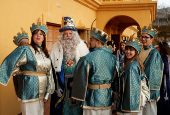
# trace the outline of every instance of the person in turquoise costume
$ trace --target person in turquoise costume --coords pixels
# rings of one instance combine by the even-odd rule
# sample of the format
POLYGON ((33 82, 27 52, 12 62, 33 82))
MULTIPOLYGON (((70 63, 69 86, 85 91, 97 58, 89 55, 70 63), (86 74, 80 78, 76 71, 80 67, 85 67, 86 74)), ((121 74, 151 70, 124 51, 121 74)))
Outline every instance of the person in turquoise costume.
POLYGON ((18 36, 14 36, 14 40, 13 41, 15 45, 17 45, 17 46, 24 46, 29 44, 29 37, 28 37, 28 33, 27 33, 23 30, 23 28, 20 29, 22 30, 22 33, 18 33, 18 36), (18 37, 19 36, 19 37, 18 37))
POLYGON ((51 55, 53 66, 55 70, 56 76, 58 80, 57 84, 58 84, 54 94, 51 97, 50 111, 50 115, 82 115, 82 110, 79 105, 80 102, 75 100, 71 99, 71 94, 73 82, 73 75, 75 67, 79 59, 89 53, 89 51, 86 45, 83 40, 81 40, 79 35, 78 34, 77 29, 74 25, 74 23, 73 18, 69 17, 63 17, 62 20, 62 28, 58 31, 62 34, 59 37, 59 41, 55 42, 55 43, 53 46, 51 53, 51 55))
POLYGON ((94 51, 81 58, 76 66, 75 73, 74 71, 74 76, 72 92, 72 98, 76 100, 82 101, 83 115, 111 115, 112 113, 111 109, 113 100, 113 91, 111 87, 112 82, 114 82, 116 78, 115 79, 116 74, 118 74, 119 69, 118 65, 119 63, 115 55, 112 54, 113 50, 114 49, 110 46, 105 45, 110 38, 106 33, 98 29, 94 28, 91 31, 91 39, 94 39, 95 43, 95 47, 94 51))
POLYGON ((142 109, 149 100, 150 98, 150 93, 148 81, 144 72, 144 67, 142 63, 139 58, 139 52, 141 51, 142 47, 142 43, 140 43, 138 39, 132 37, 128 40, 127 41, 125 48, 125 58, 124 63, 125 61, 125 65, 122 69, 122 73, 120 75, 120 82, 121 86, 120 91, 120 96, 118 97, 117 104, 117 114, 120 115, 137 115, 142 109))
MULTIPOLYGON (((51 61, 48 53, 46 47, 46 38, 47 30, 46 25, 41 25, 41 23, 39 19, 36 25, 33 23, 31 29, 30 27, 32 34, 31 41, 31 45, 17 47, 14 51, 7 56, 3 62, 0 67, 0 84, 6 86, 12 76, 20 75, 20 77, 18 77, 18 86, 16 92, 18 98, 21 102, 22 115, 44 115, 44 102, 46 102, 50 96, 54 91, 55 87, 54 86, 54 82, 52 72, 51 61)), ((19 33, 15 40, 19 39, 23 36, 25 35, 19 33)))
MULTIPOLYGON (((21 28, 22 32, 23 33, 18 33, 18 36, 14 36, 14 40, 13 41, 15 45, 19 47, 20 46, 24 46, 29 44, 29 40, 28 33, 27 33, 22 29, 24 28, 21 28)), ((20 78, 17 78, 22 76, 19 75, 15 75, 17 76, 13 76, 13 81, 15 89, 15 92, 17 92, 18 88, 18 79, 20 78)))
POLYGON ((141 39, 143 46, 143 48, 139 55, 139 57, 141 60, 145 68, 145 72, 146 76, 147 77, 149 81, 150 91, 150 100, 151 102, 146 104, 146 106, 141 114, 142 115, 156 115, 157 113, 157 106, 156 104, 157 102, 160 98, 160 88, 162 80, 163 70, 163 62, 161 58, 161 56, 157 49, 156 50, 152 44, 157 34, 158 33, 156 29, 152 28, 152 27, 150 24, 147 28, 146 25, 142 30, 142 34, 141 39))

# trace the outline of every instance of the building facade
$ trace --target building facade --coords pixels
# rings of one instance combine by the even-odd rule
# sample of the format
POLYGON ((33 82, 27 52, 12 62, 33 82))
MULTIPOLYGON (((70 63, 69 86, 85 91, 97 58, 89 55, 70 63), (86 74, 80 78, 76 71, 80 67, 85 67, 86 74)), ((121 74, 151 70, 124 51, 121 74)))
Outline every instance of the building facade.
MULTIPOLYGON (((54 42, 58 40, 59 31, 58 31, 61 27, 61 22, 62 16, 73 16, 74 22, 82 39, 88 42, 90 35, 90 31, 91 25, 94 19, 97 19, 92 26, 105 31, 112 37, 110 38, 116 41, 117 48, 119 48, 119 43, 123 35, 131 36, 132 32, 126 31, 128 32, 123 31, 128 28, 135 32, 133 26, 137 26, 142 27, 150 24, 155 19, 156 15, 157 2, 150 0, 0 0, 0 20, 1 24, 0 29, 0 52, 1 54, 0 59, 0 63, 2 63, 5 57, 15 49, 16 47, 13 42, 13 37, 17 35, 18 32, 21 32, 21 26, 28 34, 31 41, 31 35, 30 28, 32 23, 36 23, 37 19, 40 18, 42 23, 47 24, 49 30, 47 36, 47 46, 50 53, 54 42)), ((18 115, 21 111, 20 106, 20 102, 16 99, 14 89, 13 82, 12 77, 7 86, 0 85, 0 115, 18 115)))

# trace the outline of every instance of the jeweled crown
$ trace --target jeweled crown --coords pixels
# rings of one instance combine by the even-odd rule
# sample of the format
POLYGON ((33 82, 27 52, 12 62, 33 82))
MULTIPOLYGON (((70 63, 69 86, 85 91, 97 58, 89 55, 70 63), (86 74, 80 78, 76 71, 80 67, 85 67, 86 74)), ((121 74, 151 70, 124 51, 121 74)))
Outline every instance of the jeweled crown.
POLYGON ((146 33, 150 35, 154 38, 155 38, 158 33, 158 32, 154 27, 153 29, 151 23, 148 27, 146 26, 143 27, 142 32, 142 33, 146 33))
POLYGON ((90 32, 91 37, 99 40, 105 44, 106 42, 107 44, 107 42, 110 38, 110 36, 106 33, 105 32, 100 30, 96 28, 92 28, 91 33, 90 32))
POLYGON ((43 32, 47 35, 48 28, 47 27, 44 23, 44 25, 41 25, 41 21, 40 18, 38 18, 37 23, 37 24, 34 23, 33 22, 32 27, 30 27, 31 33, 34 33, 32 32, 36 30, 40 30, 45 31, 43 32))
POLYGON ((135 39, 134 34, 130 36, 129 40, 127 40, 126 45, 126 46, 130 46, 134 48, 138 51, 139 54, 142 49, 142 43, 137 39, 139 38, 136 38, 135 39))
POLYGON ((24 28, 21 28, 22 32, 23 33, 19 33, 21 32, 17 33, 17 36, 14 36, 14 38, 13 42, 18 46, 20 41, 23 39, 29 39, 28 34, 29 33, 27 33, 22 29, 24 28))

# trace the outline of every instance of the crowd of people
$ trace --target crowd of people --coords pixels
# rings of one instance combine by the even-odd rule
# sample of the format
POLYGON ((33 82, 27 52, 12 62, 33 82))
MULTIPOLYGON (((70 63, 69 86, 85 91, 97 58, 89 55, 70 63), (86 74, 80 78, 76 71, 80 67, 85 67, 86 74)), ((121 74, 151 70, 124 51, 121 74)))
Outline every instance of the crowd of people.
POLYGON ((0 67, 0 84, 6 86, 13 75, 13 79, 16 95, 21 103, 22 115, 44 115, 44 105, 50 97, 50 115, 110 115, 114 114, 123 115, 161 115, 170 114, 170 73, 169 75, 170 67, 170 47, 169 42, 160 42, 156 49, 152 44, 158 33, 154 28, 145 26, 142 30, 141 41, 133 36, 126 40, 122 40, 120 43, 120 48, 117 52, 117 55, 114 55, 116 46, 115 45, 114 40, 109 41, 110 39, 109 35, 105 32, 96 28, 91 27, 90 39, 88 43, 82 40, 79 35, 76 28, 72 17, 62 17, 62 28, 59 30, 60 34, 59 39, 53 46, 51 53, 49 55, 46 45, 46 37, 48 29, 47 29, 46 25, 42 25, 39 19, 36 24, 34 22, 30 29, 32 34, 30 45, 28 35, 22 28, 22 33, 18 33, 18 35, 14 37, 14 42, 18 47, 4 59, 0 67), (114 111, 113 106, 115 106, 114 111))

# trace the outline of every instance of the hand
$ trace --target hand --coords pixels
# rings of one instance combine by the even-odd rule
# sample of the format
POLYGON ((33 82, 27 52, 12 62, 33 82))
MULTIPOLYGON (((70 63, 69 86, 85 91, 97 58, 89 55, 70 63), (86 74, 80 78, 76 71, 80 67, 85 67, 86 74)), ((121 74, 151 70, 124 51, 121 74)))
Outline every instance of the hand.
POLYGON ((71 88, 73 86, 73 82, 71 82, 70 85, 71 88))
POLYGON ((62 94, 63 90, 61 89, 56 90, 54 91, 56 92, 58 97, 62 97, 62 94))
POLYGON ((46 103, 48 101, 45 99, 43 99, 43 102, 46 103))

